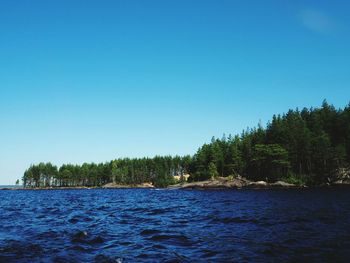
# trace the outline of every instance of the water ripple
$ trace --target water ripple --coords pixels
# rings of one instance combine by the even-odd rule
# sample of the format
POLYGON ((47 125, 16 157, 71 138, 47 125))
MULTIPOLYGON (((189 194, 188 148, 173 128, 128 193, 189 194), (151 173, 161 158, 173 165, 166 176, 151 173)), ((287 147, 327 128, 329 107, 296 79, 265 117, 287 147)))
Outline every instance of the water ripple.
POLYGON ((350 221, 350 191, 346 189, 313 189, 301 191, 297 189, 260 191, 252 190, 210 191, 197 191, 134 189, 105 189, 45 191, 0 191, 0 262, 176 262, 209 262, 314 261, 346 262, 350 255, 350 241, 349 237, 350 221))

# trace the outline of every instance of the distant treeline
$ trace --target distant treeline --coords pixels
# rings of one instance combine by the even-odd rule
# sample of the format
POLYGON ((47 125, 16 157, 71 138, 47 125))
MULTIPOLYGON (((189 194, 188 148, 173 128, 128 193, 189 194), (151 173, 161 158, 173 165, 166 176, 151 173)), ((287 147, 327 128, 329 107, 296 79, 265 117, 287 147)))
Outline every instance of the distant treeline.
POLYGON ((137 158, 131 159, 127 158, 114 160, 110 162, 97 164, 93 163, 80 165, 65 164, 58 168, 50 163, 41 163, 37 165, 32 165, 29 169, 25 171, 23 178, 23 183, 24 187, 73 187, 88 186, 86 187, 99 186, 113 182, 118 184, 129 185, 133 185, 145 183, 152 183, 158 187, 164 187, 175 182, 174 175, 183 175, 189 172, 189 166, 192 160, 190 156, 181 157, 177 156, 174 157, 168 156, 163 157, 157 156, 153 158, 137 158))
POLYGON ((194 156, 176 157, 161 157, 137 159, 119 159, 103 164, 63 165, 59 169, 50 163, 31 166, 23 175, 23 184, 27 187, 56 186, 97 186, 112 182, 124 184, 137 184, 145 182, 150 182, 160 187, 174 183, 173 175, 191 174, 189 181, 198 181, 220 176, 226 177, 240 175, 252 180, 265 180, 271 182, 278 180, 311 185, 327 183, 332 175, 340 168, 348 167, 350 160, 350 104, 343 109, 338 109, 324 101, 321 108, 296 110, 290 110, 284 115, 275 115, 265 128, 260 125, 253 129, 248 129, 240 135, 225 137, 218 139, 213 137, 210 143, 202 145, 194 156))

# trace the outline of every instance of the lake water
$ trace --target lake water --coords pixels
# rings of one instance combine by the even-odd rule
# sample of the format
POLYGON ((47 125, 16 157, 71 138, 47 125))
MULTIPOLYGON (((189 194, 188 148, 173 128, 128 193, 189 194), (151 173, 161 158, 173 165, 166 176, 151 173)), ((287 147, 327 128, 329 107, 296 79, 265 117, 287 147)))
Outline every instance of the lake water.
POLYGON ((208 262, 242 262, 311 261, 348 262, 350 255, 350 188, 320 188, 315 189, 247 190, 212 191, 186 190, 124 189, 57 190, 23 191, 0 191, 0 262, 208 262))

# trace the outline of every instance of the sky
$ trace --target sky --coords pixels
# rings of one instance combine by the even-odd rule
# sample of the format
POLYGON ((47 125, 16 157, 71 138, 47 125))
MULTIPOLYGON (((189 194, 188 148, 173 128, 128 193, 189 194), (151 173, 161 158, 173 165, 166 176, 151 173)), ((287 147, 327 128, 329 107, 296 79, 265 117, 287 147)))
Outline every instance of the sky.
POLYGON ((103 162, 122 157, 133 157, 194 154, 202 144, 210 141, 212 137, 240 133, 244 129, 269 122, 273 114, 286 112, 289 108, 319 107, 324 99, 340 108, 350 103, 350 1, 294 0, 279 1, 199 0, 79 1, 65 0, 49 1, 1 0, 0 5, 0 185, 14 184, 31 164, 48 161, 58 165, 65 163, 103 162))

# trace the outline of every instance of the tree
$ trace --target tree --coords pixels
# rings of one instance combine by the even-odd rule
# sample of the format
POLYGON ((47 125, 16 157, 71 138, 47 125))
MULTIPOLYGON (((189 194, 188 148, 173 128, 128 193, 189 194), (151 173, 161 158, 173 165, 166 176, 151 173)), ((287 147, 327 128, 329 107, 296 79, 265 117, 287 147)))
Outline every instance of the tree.
POLYGON ((209 165, 208 169, 209 177, 210 179, 214 179, 218 177, 219 175, 219 174, 217 170, 216 166, 212 161, 209 165))
POLYGON ((252 161, 252 165, 254 168, 256 179, 262 180, 267 178, 270 181, 275 181, 287 175, 290 164, 288 160, 288 151, 281 146, 277 144, 264 145, 262 144, 257 144, 254 148, 252 161))
POLYGON ((218 176, 241 175, 253 180, 266 180, 273 181, 288 178, 301 178, 311 184, 324 184, 335 171, 349 167, 350 161, 350 104, 343 109, 336 110, 334 106, 324 101, 321 107, 317 108, 289 110, 286 114, 274 115, 265 128, 260 124, 255 128, 248 128, 239 135, 226 137, 225 135, 220 139, 212 137, 211 141, 201 146, 193 156, 156 156, 152 158, 122 158, 105 163, 86 163, 79 165, 64 164, 58 168, 50 163, 42 163, 31 165, 24 173, 22 179, 24 187, 100 186, 110 182, 130 185, 151 182, 159 187, 164 187, 173 183, 175 175, 190 174, 189 181, 196 181, 207 180, 218 176))

